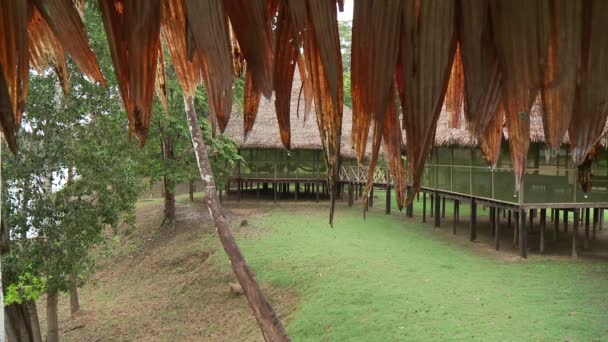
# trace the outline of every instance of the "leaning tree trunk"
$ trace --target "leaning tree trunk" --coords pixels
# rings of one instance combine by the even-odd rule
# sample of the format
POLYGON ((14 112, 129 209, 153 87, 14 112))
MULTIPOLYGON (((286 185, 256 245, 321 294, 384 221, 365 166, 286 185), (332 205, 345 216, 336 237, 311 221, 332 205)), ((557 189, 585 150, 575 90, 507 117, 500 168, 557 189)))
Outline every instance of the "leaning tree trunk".
POLYGON ((46 309, 47 313, 47 333, 46 342, 59 342, 58 328, 58 293, 56 292, 54 293, 47 293, 47 307, 46 309))
POLYGON ((189 193, 190 201, 193 202, 194 200, 194 195, 195 189, 194 180, 191 178, 190 177, 189 184, 189 193))
POLYGON ((26 302, 27 309, 29 313, 29 316, 31 325, 31 329, 33 338, 33 342, 42 342, 40 325, 37 310, 37 306, 35 301, 31 299, 31 301, 26 302))
POLYGON ((213 219, 218 236, 229 259, 234 272, 241 286, 266 341, 291 341, 256 279, 254 274, 249 267, 236 242, 221 208, 216 192, 216 187, 205 144, 196 113, 192 97, 188 97, 185 101, 188 123, 193 145, 201 177, 205 190, 205 201, 213 219))

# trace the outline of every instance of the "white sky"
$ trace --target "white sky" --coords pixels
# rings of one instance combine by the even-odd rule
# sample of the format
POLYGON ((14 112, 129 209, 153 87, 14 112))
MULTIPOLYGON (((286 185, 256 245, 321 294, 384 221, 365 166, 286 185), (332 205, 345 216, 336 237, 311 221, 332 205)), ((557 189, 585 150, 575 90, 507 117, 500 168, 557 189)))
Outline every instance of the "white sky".
POLYGON ((338 20, 341 21, 352 21, 354 0, 345 0, 344 3, 344 11, 342 12, 338 11, 338 20))

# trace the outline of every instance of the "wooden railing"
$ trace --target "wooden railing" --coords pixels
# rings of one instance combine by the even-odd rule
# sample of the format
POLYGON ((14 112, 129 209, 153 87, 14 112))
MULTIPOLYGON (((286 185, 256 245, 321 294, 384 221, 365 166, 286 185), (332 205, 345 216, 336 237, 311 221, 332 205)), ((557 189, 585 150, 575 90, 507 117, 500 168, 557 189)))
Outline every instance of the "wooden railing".
MULTIPOLYGON (((366 183, 369 172, 369 166, 340 166, 339 179, 341 182, 366 183)), ((392 183, 392 178, 389 174, 387 177, 387 171, 385 167, 377 166, 374 171, 373 176, 373 182, 376 184, 386 184, 387 180, 392 183)))

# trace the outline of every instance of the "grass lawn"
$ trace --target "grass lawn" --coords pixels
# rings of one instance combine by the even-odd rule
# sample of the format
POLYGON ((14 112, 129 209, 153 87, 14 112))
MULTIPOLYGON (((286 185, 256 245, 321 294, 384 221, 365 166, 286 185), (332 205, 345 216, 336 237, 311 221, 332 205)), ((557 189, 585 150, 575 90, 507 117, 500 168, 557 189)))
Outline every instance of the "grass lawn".
MULTIPOLYGON (((239 239, 240 246, 259 279, 276 287, 293 289, 298 297, 298 307, 289 317, 286 329, 295 341, 356 341, 425 340, 547 340, 590 341, 608 340, 608 264, 599 261, 536 258, 529 260, 510 259, 487 255, 435 233, 429 224, 422 224, 419 219, 405 219, 402 214, 384 215, 383 197, 377 192, 376 207, 363 220, 360 207, 348 208, 341 204, 337 210, 334 229, 328 226, 326 205, 280 205, 268 215, 249 220, 250 229, 260 229, 260 234, 246 234, 239 239)), ((216 262, 224 258, 223 253, 217 253, 216 262)))

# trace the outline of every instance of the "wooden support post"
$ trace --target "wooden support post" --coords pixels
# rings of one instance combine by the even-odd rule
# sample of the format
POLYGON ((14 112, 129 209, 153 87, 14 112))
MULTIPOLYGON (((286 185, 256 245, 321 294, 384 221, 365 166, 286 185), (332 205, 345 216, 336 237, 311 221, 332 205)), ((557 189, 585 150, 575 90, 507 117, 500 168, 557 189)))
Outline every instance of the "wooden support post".
POLYGON ((370 189, 370 191, 368 195, 368 205, 371 209, 373 206, 373 184, 370 189))
POLYGON ((551 211, 550 218, 552 224, 554 221, 555 209, 552 208, 551 211))
POLYGON ((577 248, 578 232, 579 218, 580 212, 578 208, 575 208, 574 211, 573 215, 574 217, 572 237, 572 257, 577 259, 578 255, 578 246, 577 248))
POLYGON ((528 240, 528 231, 526 223, 526 210, 524 209, 520 209, 519 231, 519 244, 520 256, 523 258, 527 258, 528 253, 527 248, 528 248, 527 244, 528 240))
POLYGON ((458 224, 460 221, 460 204, 461 204, 460 200, 456 200, 456 213, 457 211, 456 220, 458 224))
POLYGON ((600 212, 599 221, 599 231, 602 231, 604 222, 604 208, 599 208, 599 214, 600 212))
POLYGON ((434 224, 435 227, 440 227, 441 215, 440 217, 441 213, 440 211, 441 209, 441 205, 440 196, 438 192, 436 190, 435 195, 435 201, 434 224))
POLYGON ((296 202, 298 200, 299 186, 299 182, 297 182, 295 183, 295 187, 294 196, 296 202))
POLYGON ((585 227, 584 248, 585 250, 589 250, 590 246, 590 208, 586 208, 584 209, 585 213, 585 227))
POLYGON ((518 246, 519 242, 519 233, 520 227, 519 229, 520 223, 520 218, 519 220, 520 215, 519 211, 515 211, 513 214, 515 223, 513 231, 514 233, 513 245, 514 247, 518 246))
POLYGON ((567 233, 568 231, 568 225, 569 215, 569 211, 568 209, 564 209, 563 212, 564 231, 565 232, 567 233))
POLYGON ((433 217, 434 205, 434 195, 431 194, 430 197, 430 206, 431 210, 429 212, 429 217, 433 217))
POLYGON ((512 210, 508 210, 508 224, 507 222, 508 229, 511 229, 512 225, 512 210))
POLYGON ((422 208, 423 213, 422 218, 422 222, 425 223, 426 221, 426 192, 423 191, 423 198, 422 203, 423 207, 422 208))
POLYGON ((559 209, 552 209, 552 211, 554 214, 554 240, 557 241, 559 240, 559 227, 560 217, 559 213, 560 213, 559 209))
POLYGON ((596 238, 596 232, 598 224, 599 218, 599 208, 594 208, 593 213, 593 223, 592 236, 592 240, 595 240, 596 238))
POLYGON ((446 199, 444 196, 442 199, 442 218, 445 218, 445 211, 446 203, 446 199))
POLYGON ((453 207, 453 235, 456 235, 457 215, 458 216, 457 210, 458 202, 459 204, 458 200, 454 200, 453 207))
POLYGON ((496 232, 495 221, 496 212, 496 208, 494 207, 490 207, 489 215, 489 219, 491 228, 492 236, 495 236, 496 232))
POLYGON ((200 174, 206 193, 205 200, 207 207, 215 225, 217 234, 227 255, 233 270, 242 288, 263 335, 265 341, 291 341, 272 306, 266 297, 253 272, 249 267, 231 231, 227 220, 216 195, 216 185, 210 162, 207 155, 207 151, 194 106, 194 101, 191 96, 186 99, 188 125, 200 174))
POLYGON ((221 204, 223 201, 222 191, 220 188, 219 193, 219 200, 221 204))
POLYGON ((494 236, 495 250, 499 251, 500 245, 500 213, 497 208, 495 208, 493 225, 494 223, 494 236))
POLYGON ((274 203, 278 202, 277 201, 277 185, 276 181, 273 181, 272 185, 273 191, 273 193, 274 203))
POLYGON ((536 213, 535 209, 530 209, 529 212, 529 224, 528 231, 531 232, 533 231, 533 226, 535 213, 536 213))
POLYGON ((354 197, 353 199, 354 193, 353 184, 354 183, 350 182, 348 184, 348 206, 351 207, 353 206, 354 202, 354 197))
POLYGON ((320 185, 317 181, 317 183, 315 183, 315 202, 319 202, 319 189, 320 185))
POLYGON ((386 214, 390 214, 391 210, 391 190, 390 183, 387 183, 386 188, 386 205, 385 212, 386 214))
POLYGON ((470 241, 475 241, 477 237, 476 227, 477 213, 477 204, 475 198, 471 198, 470 219, 470 241))
POLYGON ((546 209, 540 209, 540 246, 539 250, 541 254, 543 254, 545 249, 545 238, 546 218, 546 209))
POLYGON ((242 185, 242 181, 239 179, 237 183, 237 201, 240 202, 241 200, 242 185))

